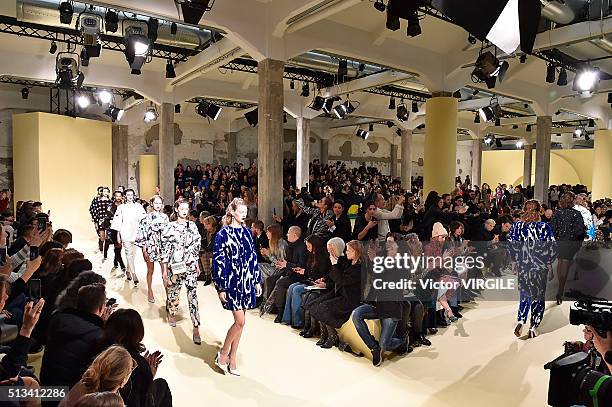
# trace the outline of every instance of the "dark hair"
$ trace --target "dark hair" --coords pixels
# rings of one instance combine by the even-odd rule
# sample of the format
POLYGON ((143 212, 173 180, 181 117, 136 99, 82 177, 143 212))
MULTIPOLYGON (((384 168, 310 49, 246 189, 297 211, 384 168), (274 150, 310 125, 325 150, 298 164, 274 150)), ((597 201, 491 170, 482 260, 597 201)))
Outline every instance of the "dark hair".
POLYGON ((134 196, 136 195, 134 190, 130 188, 129 188, 124 191, 124 195, 128 193, 128 192, 132 192, 134 195, 134 196))
POLYGON ((512 224, 513 222, 511 218, 509 216, 505 215, 498 218, 498 224, 510 223, 512 224))
POLYGON ((454 236, 454 232, 458 229, 463 227, 465 231, 465 228, 462 222, 454 220, 455 221, 451 221, 450 226, 449 224, 450 236, 452 237, 454 236))
POLYGON ((326 243, 322 238, 314 234, 307 237, 304 241, 310 243, 313 247, 313 251, 309 253, 308 262, 308 267, 310 272, 315 272, 316 269, 326 262, 328 258, 327 254, 326 243))
POLYGON ((42 244, 39 248, 39 254, 42 258, 46 255, 49 250, 54 249, 63 249, 63 247, 62 243, 52 240, 51 240, 42 244))
POLYGON ((64 281, 69 282, 71 281, 84 271, 92 271, 93 267, 92 263, 88 260, 84 258, 76 259, 65 266, 64 273, 64 281))
POLYGON ((93 314, 101 308, 106 303, 106 295, 105 286, 102 284, 91 284, 80 287, 77 294, 77 310, 88 312, 93 314))
POLYGON ((569 191, 564 193, 563 193, 560 198, 558 203, 561 208, 572 208, 574 204, 575 196, 574 192, 569 191))
POLYGON ((142 343, 144 336, 144 327, 142 319, 139 313, 133 309, 118 309, 112 314, 106 322, 103 335, 104 343, 109 346, 115 344, 125 347, 128 351, 140 353, 144 351, 145 347, 142 343))
POLYGON ((346 208, 346 205, 344 201, 340 199, 336 199, 333 204, 337 204, 341 205, 343 209, 346 208))
POLYGON ((40 266, 38 272, 39 277, 43 277, 49 275, 57 273, 61 269, 62 265, 62 261, 63 251, 61 248, 51 248, 46 250, 44 256, 42 256, 42 261, 40 266))
POLYGON ((107 391, 102 392, 90 393, 80 398, 78 402, 73 407, 124 407, 125 405, 121 396, 115 392, 107 391))
POLYGON ((190 210, 189 214, 191 214, 189 215, 195 218, 198 218, 199 216, 197 215, 199 215, 197 210, 190 210))
POLYGON ((262 231, 264 231, 264 222, 260 220, 258 220, 253 223, 253 227, 254 227, 262 231))
POLYGON ((59 229, 53 233, 53 240, 58 242, 62 244, 63 245, 67 245, 71 243, 72 243, 72 233, 69 231, 65 229, 59 229))
POLYGON ((77 308, 77 298, 79 289, 86 285, 99 284, 105 285, 106 281, 102 276, 92 271, 85 271, 80 274, 68 284, 66 288, 58 295, 55 304, 58 309, 77 308))

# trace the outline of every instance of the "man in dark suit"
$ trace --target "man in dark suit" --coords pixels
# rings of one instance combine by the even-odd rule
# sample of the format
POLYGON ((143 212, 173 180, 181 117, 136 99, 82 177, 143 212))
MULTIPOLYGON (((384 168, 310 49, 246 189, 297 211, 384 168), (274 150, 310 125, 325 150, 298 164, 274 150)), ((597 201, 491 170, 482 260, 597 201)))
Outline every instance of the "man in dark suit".
POLYGON ((257 220, 252 225, 253 238, 255 246, 256 254, 257 252, 258 263, 263 263, 268 262, 261 253, 261 248, 269 248, 269 242, 266 234, 264 231, 264 222, 257 220))

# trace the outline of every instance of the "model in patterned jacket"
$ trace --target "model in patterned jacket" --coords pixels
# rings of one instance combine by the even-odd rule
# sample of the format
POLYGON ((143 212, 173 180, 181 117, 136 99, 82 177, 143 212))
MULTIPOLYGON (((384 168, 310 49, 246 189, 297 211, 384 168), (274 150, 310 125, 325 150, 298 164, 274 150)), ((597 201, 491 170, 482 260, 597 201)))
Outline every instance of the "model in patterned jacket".
MULTIPOLYGON (((136 237, 136 244, 142 248, 144 258, 147 265, 147 277, 148 299, 149 303, 154 303, 155 301, 152 289, 152 282, 154 270, 154 263, 161 263, 162 259, 162 235, 169 221, 168 216, 162 212, 164 205, 163 198, 158 195, 154 195, 149 201, 152 211, 148 213, 145 217, 141 219, 136 237)), ((168 286, 164 277, 164 287, 168 286)))
POLYGON ((193 342, 198 345, 202 344, 199 331, 200 321, 198 302, 196 289, 199 272, 198 263, 201 238, 196 225, 188 220, 190 208, 187 200, 180 199, 175 203, 174 208, 177 220, 167 224, 162 234, 161 240, 162 254, 162 272, 167 283, 167 300, 168 322, 172 327, 176 327, 176 315, 179 304, 179 297, 182 285, 186 285, 189 310, 193 326, 193 342))
POLYGON ((212 274, 214 283, 219 295, 223 308, 232 311, 234 322, 227 333, 223 346, 217 354, 215 360, 216 365, 225 373, 240 376, 236 364, 239 343, 245 322, 246 309, 256 308, 256 297, 261 295, 261 275, 259 271, 255 247, 250 229, 244 225, 248 208, 242 199, 236 198, 229 205, 223 220, 224 225, 215 237, 212 274))
POLYGON ((99 239, 98 243, 100 252, 104 252, 104 244, 107 238, 106 231, 102 226, 106 216, 108 206, 110 203, 110 189, 107 187, 98 187, 98 194, 92 201, 90 205, 89 212, 97 234, 99 239))

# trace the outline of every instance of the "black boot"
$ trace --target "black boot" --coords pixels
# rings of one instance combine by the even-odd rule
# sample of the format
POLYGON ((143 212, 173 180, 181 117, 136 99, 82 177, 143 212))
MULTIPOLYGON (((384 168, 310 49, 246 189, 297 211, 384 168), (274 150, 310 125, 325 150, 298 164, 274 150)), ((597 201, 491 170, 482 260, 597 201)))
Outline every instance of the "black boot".
POLYGON ((335 328, 334 328, 330 326, 325 327, 327 328, 328 336, 326 340, 321 346, 321 348, 328 349, 338 345, 339 338, 335 328))
POLYGON ((102 254, 104 246, 104 241, 100 239, 99 238, 98 243, 99 250, 102 254))
POLYGON ((426 338, 424 334, 420 334, 420 335, 418 338, 418 342, 424 346, 431 346, 431 341, 430 341, 426 338))
POLYGON ((305 321, 303 329, 300 331, 299 335, 303 337, 311 328, 311 319, 309 314, 307 311, 305 312, 304 321, 305 321))
POLYGON ((309 317, 310 323, 310 329, 304 333, 303 337, 305 338, 309 338, 320 335, 322 334, 318 323, 314 317, 309 317))
POLYGON ((322 346, 327 340, 329 333, 328 333, 326 325, 325 325, 319 321, 318 323, 320 327, 321 336, 319 341, 317 342, 316 343, 317 346, 322 346))
POLYGON ((453 313, 456 318, 462 318, 462 314, 459 312, 459 308, 457 307, 452 307, 452 306, 450 307, 453 313))

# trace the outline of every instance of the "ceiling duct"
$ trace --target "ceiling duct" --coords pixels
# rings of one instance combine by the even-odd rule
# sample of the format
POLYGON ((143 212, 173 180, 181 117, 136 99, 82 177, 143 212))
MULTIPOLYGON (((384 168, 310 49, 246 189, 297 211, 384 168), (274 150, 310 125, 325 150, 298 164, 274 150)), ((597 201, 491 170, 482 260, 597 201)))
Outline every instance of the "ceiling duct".
MULTIPOLYGON (((155 43, 176 47, 190 49, 201 49, 202 46, 210 41, 212 33, 208 30, 198 28, 177 23, 177 32, 173 35, 171 31, 172 22, 159 20, 158 37, 155 43)), ((58 1, 44 0, 17 0, 17 19, 21 21, 42 25, 66 28, 66 26, 61 24, 59 18, 58 1)), ((85 3, 73 2, 75 16, 84 11, 85 11, 85 3)), ((88 10, 89 13, 97 14, 104 18, 106 7, 94 6, 94 12, 88 10)), ((103 34, 118 37, 122 36, 121 30, 115 33, 107 32, 103 32, 103 34)), ((138 19, 146 22, 149 18, 138 14, 135 18, 130 16, 130 19, 138 19)), ((121 21, 126 19, 123 13, 119 13, 119 25, 121 28, 121 21)), ((73 28, 76 23, 76 19, 73 16, 73 28)))
MULTIPOLYGON (((296 66, 334 74, 337 74, 338 70, 338 65, 341 58, 335 57, 320 53, 314 52, 307 52, 290 60, 287 64, 296 66)), ((364 63, 363 71, 359 72, 359 62, 352 61, 348 59, 347 69, 348 71, 347 77, 356 77, 362 75, 367 75, 378 72, 386 68, 364 63)))

